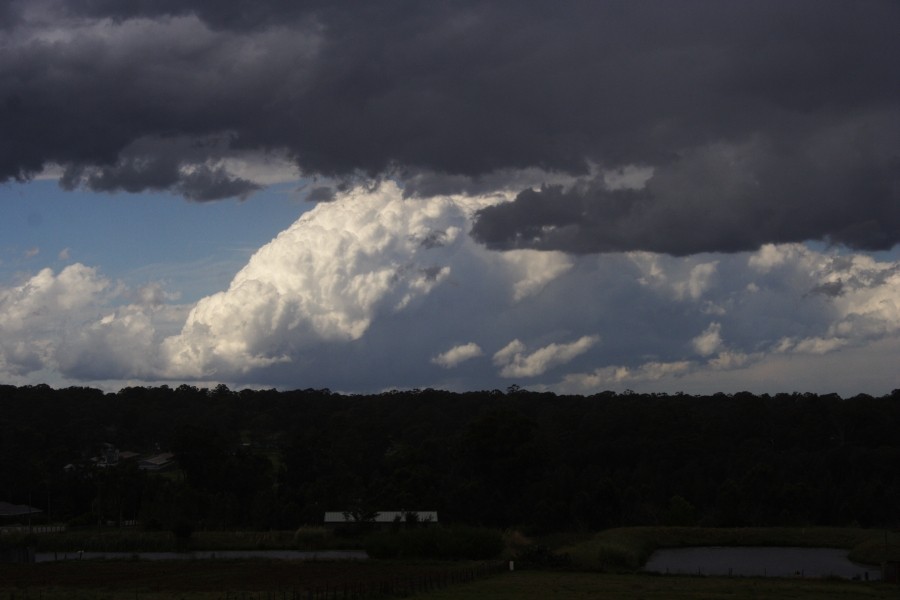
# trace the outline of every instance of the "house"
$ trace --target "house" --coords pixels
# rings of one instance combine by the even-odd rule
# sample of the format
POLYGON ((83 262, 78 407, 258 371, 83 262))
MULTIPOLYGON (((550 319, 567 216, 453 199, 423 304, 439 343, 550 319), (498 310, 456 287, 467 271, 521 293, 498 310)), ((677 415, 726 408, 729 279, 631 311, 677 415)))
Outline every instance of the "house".
POLYGON ((324 526, 334 528, 352 526, 362 524, 370 524, 383 527, 398 524, 429 524, 438 522, 438 515, 436 511, 382 511, 362 515, 349 511, 329 511, 324 514, 324 526))
POLYGON ((174 466, 174 454, 170 453, 160 453, 140 460, 138 466, 140 470, 155 471, 162 471, 174 466))
MULTIPOLYGON (((122 463, 133 460, 139 457, 139 454, 129 451, 121 451, 111 443, 104 443, 97 455, 90 459, 90 463, 97 468, 108 468, 117 466, 122 463)), ((70 464, 63 468, 68 471, 73 470, 77 468, 74 464, 70 464)))
POLYGON ((120 451, 112 444, 108 443, 104 443, 102 449, 98 455, 91 459, 95 466, 101 468, 106 468, 114 466, 118 464, 120 457, 120 451))
POLYGON ((0 502, 0 519, 5 520, 21 520, 22 517, 26 517, 30 515, 43 512, 40 509, 25 505, 18 505, 5 502, 0 502))
MULTIPOLYGON (((4 534, 16 531, 31 531, 31 515, 42 513, 41 509, 25 505, 18 505, 5 502, 0 502, 0 534, 4 534)), ((14 561, 5 559, 0 562, 16 562, 14 561)))

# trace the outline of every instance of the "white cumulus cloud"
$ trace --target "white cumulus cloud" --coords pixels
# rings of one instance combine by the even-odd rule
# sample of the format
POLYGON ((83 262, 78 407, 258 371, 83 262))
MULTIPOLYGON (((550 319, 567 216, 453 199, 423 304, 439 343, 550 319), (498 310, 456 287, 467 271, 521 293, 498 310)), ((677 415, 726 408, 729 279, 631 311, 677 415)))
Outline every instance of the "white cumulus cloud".
POLYGON ((4 289, 0 287, 0 330, 7 335, 16 331, 35 330, 52 331, 58 324, 59 320, 79 315, 100 295, 112 287, 112 283, 98 274, 97 270, 80 264, 74 264, 64 268, 58 275, 48 268, 42 270, 20 285, 4 289))
POLYGON ((533 377, 541 375, 551 368, 567 363, 576 357, 586 352, 600 340, 598 335, 586 335, 573 342, 564 344, 553 343, 538 349, 530 354, 526 353, 527 348, 520 340, 515 339, 493 355, 494 365, 501 367, 500 375, 507 378, 522 377, 533 377))
POLYGON ((670 379, 679 377, 696 369, 696 364, 690 361, 661 362, 651 361, 632 368, 625 366, 610 366, 599 368, 589 373, 575 373, 565 375, 559 387, 561 391, 568 393, 589 394, 614 386, 651 381, 655 381, 666 378, 670 379))
POLYGON ((696 352, 702 356, 708 356, 718 350, 722 345, 722 339, 720 333, 721 326, 718 322, 713 322, 699 335, 692 340, 692 345, 696 352))
POLYGON ((50 269, 43 269, 17 286, 0 287, 0 374, 12 380, 36 371, 56 371, 57 377, 81 380, 100 380, 133 377, 152 377, 158 370, 156 355, 160 340, 156 332, 170 328, 185 317, 179 306, 165 305, 150 307, 122 302, 131 294, 125 287, 106 278, 95 269, 76 262, 57 273, 50 269))
POLYGON ((548 283, 558 278, 573 266, 575 260, 561 252, 556 251, 512 250, 502 253, 502 258, 511 268, 517 279, 513 286, 513 299, 517 301, 539 292, 548 283))
POLYGON ((685 281, 681 281, 674 284, 675 293, 678 298, 688 297, 695 300, 701 297, 710 287, 717 268, 717 262, 700 263, 692 268, 688 277, 685 281))
POLYGON ((483 355, 483 351, 479 345, 473 342, 456 346, 436 356, 432 360, 433 363, 446 368, 452 368, 468 360, 479 357, 483 355))
POLYGON ((701 262, 701 257, 687 257, 678 259, 648 252, 636 252, 626 253, 633 264, 640 270, 641 274, 638 280, 641 284, 654 289, 667 290, 675 300, 695 301, 705 294, 713 285, 720 261, 711 261, 701 262))

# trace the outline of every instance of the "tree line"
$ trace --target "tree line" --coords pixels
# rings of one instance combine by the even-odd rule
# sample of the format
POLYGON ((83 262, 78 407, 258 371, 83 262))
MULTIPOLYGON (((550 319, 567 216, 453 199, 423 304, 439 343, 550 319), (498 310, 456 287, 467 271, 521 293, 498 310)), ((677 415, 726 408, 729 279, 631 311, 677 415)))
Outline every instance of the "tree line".
POLYGON ((828 525, 900 526, 900 389, 881 397, 802 393, 763 395, 747 393, 705 395, 614 393, 574 396, 510 389, 459 393, 430 389, 347 396, 326 390, 230 390, 224 384, 210 389, 191 386, 127 387, 114 394, 80 386, 61 389, 38 386, 0 386, 0 501, 38 507, 44 519, 90 527, 134 521, 147 528, 292 529, 305 524, 321 524, 325 511, 436 510, 442 522, 499 527, 522 527, 529 531, 596 530, 613 526, 662 524, 723 526, 828 525), (161 473, 142 471, 134 460, 101 469, 90 460, 104 443, 135 453, 172 452, 177 468, 161 473))

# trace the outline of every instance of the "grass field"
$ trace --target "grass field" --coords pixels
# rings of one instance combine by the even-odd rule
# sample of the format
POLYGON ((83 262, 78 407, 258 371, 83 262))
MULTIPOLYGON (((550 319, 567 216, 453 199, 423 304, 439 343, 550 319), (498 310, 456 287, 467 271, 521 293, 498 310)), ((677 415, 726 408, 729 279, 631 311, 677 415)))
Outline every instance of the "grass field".
MULTIPOLYGON (((577 567, 585 570, 632 571, 641 567, 653 551, 659 548, 714 545, 733 546, 789 546, 841 548, 849 551, 851 560, 869 564, 879 564, 883 559, 900 560, 900 533, 874 529, 813 527, 809 528, 712 528, 690 527, 630 527, 605 530, 595 534, 556 534, 540 541, 551 548, 570 556, 577 567)), ((73 530, 60 533, 35 536, 4 535, 3 545, 34 545, 37 551, 105 551, 109 552, 174 551, 180 549, 219 550, 291 550, 310 551, 334 549, 359 549, 364 547, 365 539, 338 536, 323 527, 304 527, 294 531, 242 532, 238 531, 198 531, 193 533, 187 547, 180 546, 170 531, 144 531, 136 529, 73 530)), ((506 541, 512 554, 530 542, 515 532, 507 532, 506 541)))
POLYGON ((190 560, 158 561, 86 560, 31 564, 0 564, 0 598, 7 600, 41 599, 46 600, 101 598, 112 600, 128 599, 183 598, 190 600, 203 600, 209 598, 244 598, 258 600, 325 598, 367 595, 371 597, 387 592, 388 596, 405 596, 420 591, 485 576, 488 571, 496 573, 500 563, 491 564, 459 562, 407 561, 190 560))
MULTIPOLYGON (((884 558, 900 560, 900 533, 848 528, 762 528, 716 529, 667 527, 639 527, 607 530, 594 535, 559 535, 542 541, 558 552, 570 554, 572 570, 519 570, 497 574, 468 583, 455 583, 436 591, 423 592, 416 581, 443 581, 436 588, 449 582, 448 573, 462 574, 477 563, 397 560, 333 561, 234 560, 132 561, 76 561, 34 564, 0 564, 0 600, 89 600, 156 600, 178 598, 185 600, 268 600, 310 598, 309 591, 329 589, 343 599, 343 590, 376 589, 387 584, 395 597, 413 593, 416 598, 453 600, 621 599, 806 599, 900 598, 900 585, 836 580, 658 576, 636 572, 656 548, 705 545, 834 547, 847 549, 854 560, 876 565, 884 558)), ((196 532, 192 543, 205 549, 320 549, 348 543, 319 527, 291 532, 196 532)), ((169 532, 83 532, 38 536, 44 549, 127 551, 167 549, 173 538, 169 532)), ((507 535, 508 553, 529 543, 521 534, 507 535)))
MULTIPOLYGON (((370 561, 358 563, 336 562, 248 561, 204 561, 165 563, 106 561, 88 561, 45 565, 0 565, 0 598, 11 600, 154 600, 171 599, 194 600, 268 600, 307 599, 311 590, 317 590, 312 597, 324 598, 326 587, 331 590, 326 597, 344 598, 343 589, 353 590, 366 585, 377 592, 379 583, 420 580, 430 575, 438 577, 449 569, 464 569, 460 564, 424 564, 370 561)), ((853 582, 840 580, 676 577, 629 574, 607 574, 563 571, 518 571, 489 576, 466 583, 454 583, 433 591, 412 590, 398 586, 392 589, 394 597, 411 596, 423 600, 559 600, 652 600, 755 599, 778 600, 874 600, 900 597, 900 585, 853 582)))
POLYGON ((897 599, 900 595, 900 588, 896 585, 826 580, 796 579, 666 577, 646 575, 625 575, 567 572, 519 571, 415 596, 420 600, 535 600, 551 598, 555 600, 664 600, 695 600, 714 599, 737 600, 747 599, 786 600, 862 600, 897 599))

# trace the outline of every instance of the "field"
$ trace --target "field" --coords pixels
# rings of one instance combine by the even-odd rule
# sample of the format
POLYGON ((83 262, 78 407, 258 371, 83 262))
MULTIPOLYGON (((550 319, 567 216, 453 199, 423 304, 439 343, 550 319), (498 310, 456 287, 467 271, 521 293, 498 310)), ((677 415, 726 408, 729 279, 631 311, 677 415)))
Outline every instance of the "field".
POLYGON ((86 560, 32 564, 0 564, 0 598, 12 600, 29 598, 46 600, 94 598, 111 600, 130 599, 182 598, 196 600, 223 598, 316 599, 377 597, 385 595, 402 596, 454 584, 497 573, 501 563, 490 564, 457 562, 365 561, 209 560, 143 561, 122 561, 86 560))
POLYGON ((298 600, 355 597, 355 591, 368 590, 376 598, 385 590, 395 597, 413 596, 422 600, 582 600, 594 598, 608 600, 750 599, 871 600, 900 597, 900 587, 891 584, 805 579, 667 577, 629 574, 604 574, 566 571, 530 571, 500 572, 467 582, 452 582, 443 578, 452 570, 461 575, 468 565, 368 561, 364 562, 218 561, 191 561, 162 563, 127 561, 75 561, 66 563, 27 565, 0 565, 0 596, 5 600, 154 600, 171 599, 196 600, 230 599, 259 600, 298 600), (402 582, 416 582, 416 586, 403 587, 402 582))
POLYGON ((362 547, 362 540, 336 536, 329 530, 319 527, 306 527, 291 531, 200 531, 192 533, 190 539, 179 542, 170 531, 143 531, 136 529, 88 529, 30 536, 17 534, 5 536, 0 545, 32 545, 38 552, 45 551, 76 552, 80 550, 113 552, 172 551, 196 549, 216 551, 223 550, 287 550, 310 551, 333 549, 356 549, 362 547))
POLYGON ((755 599, 778 600, 875 600, 885 598, 896 599, 900 594, 899 586, 887 584, 867 584, 845 581, 796 579, 666 577, 645 575, 622 575, 575 572, 533 572, 512 573, 460 585, 416 596, 420 600, 536 600, 550 598, 557 600, 654 600, 755 599))
MULTIPOLYGON (((89 600, 156 600, 176 598, 187 600, 319 600, 414 596, 427 600, 459 600, 616 599, 793 598, 856 600, 900 597, 900 585, 825 579, 784 579, 659 576, 635 572, 655 548, 697 545, 797 546, 845 548, 855 560, 872 564, 900 558, 900 533, 875 530, 836 528, 762 528, 716 529, 667 527, 638 527, 608 530, 595 534, 559 535, 541 541, 557 552, 567 554, 570 560, 564 570, 529 569, 519 560, 515 572, 506 571, 504 562, 400 560, 331 561, 244 560, 187 560, 173 561, 103 560, 29 564, 0 564, 0 600, 89 600)), ((349 544, 350 539, 336 538, 324 530, 314 528, 290 532, 198 532, 190 542, 208 549, 319 549, 349 544)), ((44 550, 80 547, 85 549, 130 551, 167 549, 174 541, 167 532, 84 532, 36 536, 44 550)), ((531 543, 519 534, 508 534, 506 555, 511 556, 531 543)))

